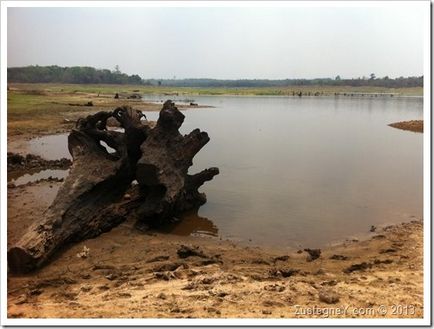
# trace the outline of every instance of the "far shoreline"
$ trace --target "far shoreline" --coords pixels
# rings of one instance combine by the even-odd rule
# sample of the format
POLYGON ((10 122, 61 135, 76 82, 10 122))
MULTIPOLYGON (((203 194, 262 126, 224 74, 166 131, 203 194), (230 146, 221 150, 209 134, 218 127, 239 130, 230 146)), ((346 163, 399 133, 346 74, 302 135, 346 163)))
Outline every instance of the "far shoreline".
POLYGON ((176 96, 244 96, 290 96, 299 97, 298 93, 302 92, 302 97, 333 96, 359 96, 363 95, 367 97, 384 94, 394 97, 411 96, 419 96, 423 97, 423 87, 410 87, 394 88, 370 86, 338 86, 316 85, 291 85, 282 87, 278 86, 274 87, 181 87, 163 86, 100 84, 71 84, 49 83, 8 83, 8 91, 14 91, 14 88, 28 90, 47 90, 51 92, 64 93, 73 93, 77 94, 82 93, 89 93, 114 94, 117 92, 128 92, 132 93, 137 91, 144 96, 149 95, 164 95, 165 97, 176 96))

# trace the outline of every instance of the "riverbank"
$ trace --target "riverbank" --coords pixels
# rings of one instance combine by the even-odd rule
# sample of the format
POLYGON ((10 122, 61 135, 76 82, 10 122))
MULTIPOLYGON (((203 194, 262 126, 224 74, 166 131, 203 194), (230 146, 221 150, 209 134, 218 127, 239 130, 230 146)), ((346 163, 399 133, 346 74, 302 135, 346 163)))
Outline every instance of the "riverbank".
MULTIPOLYGON (((285 250, 272 246, 267 248, 247 246, 217 238, 180 236, 153 231, 142 232, 136 229, 133 222, 127 221, 111 231, 96 238, 80 242, 64 249, 43 269, 25 276, 8 275, 8 313, 9 317, 145 318, 208 317, 230 318, 235 317, 303 318, 332 316, 339 317, 423 317, 423 224, 417 217, 411 222, 392 226, 373 228, 366 224, 366 238, 347 241, 309 253, 303 250, 285 250)), ((26 153, 26 140, 31 137, 69 130, 75 117, 116 106, 111 96, 102 98, 93 92, 92 97, 100 98, 90 106, 65 105, 61 111, 58 107, 59 96, 46 96, 56 98, 53 108, 47 108, 47 98, 28 99, 30 106, 20 102, 20 96, 10 103, 10 111, 14 114, 8 134, 8 151, 26 153), (71 121, 62 124, 65 118, 71 121)), ((21 186, 8 186, 8 247, 14 244, 32 221, 38 220, 54 198, 61 182, 46 179, 21 186)), ((78 94, 71 96, 77 104, 87 104, 89 95, 78 94)), ((132 104, 139 101, 122 99, 132 104)))
MULTIPOLYGON (((57 318, 142 318, 215 317, 219 318, 248 317, 291 318, 326 317, 326 312, 340 312, 330 317, 423 317, 423 226, 421 221, 415 220, 408 223, 378 228, 365 240, 353 240, 322 249, 319 258, 309 262, 309 254, 304 251, 284 252, 276 248, 245 247, 219 238, 185 237, 155 232, 141 232, 134 228, 134 222, 126 222, 111 231, 96 238, 77 243, 58 253, 54 260, 41 270, 25 276, 8 275, 8 316, 14 318, 28 317, 57 318), (356 315, 362 310, 369 314, 356 315)), ((37 220, 53 199, 61 183, 42 181, 37 183, 8 189, 8 246, 12 245, 33 220, 37 220)))

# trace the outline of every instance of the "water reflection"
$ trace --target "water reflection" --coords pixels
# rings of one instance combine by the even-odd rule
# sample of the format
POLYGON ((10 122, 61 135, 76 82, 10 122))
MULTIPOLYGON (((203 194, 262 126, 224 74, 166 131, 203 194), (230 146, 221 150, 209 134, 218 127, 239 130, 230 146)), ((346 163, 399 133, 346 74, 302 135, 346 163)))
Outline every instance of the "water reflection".
POLYGON ((201 217, 198 213, 198 209, 196 209, 185 213, 180 216, 179 220, 168 225, 160 229, 160 231, 173 234, 185 236, 194 235, 203 235, 217 237, 218 235, 218 228, 212 221, 205 217, 201 217))
POLYGON ((55 160, 63 158, 73 159, 68 150, 68 133, 64 133, 62 134, 50 135, 36 138, 29 140, 29 147, 30 153, 41 156, 43 158, 49 160, 55 160))

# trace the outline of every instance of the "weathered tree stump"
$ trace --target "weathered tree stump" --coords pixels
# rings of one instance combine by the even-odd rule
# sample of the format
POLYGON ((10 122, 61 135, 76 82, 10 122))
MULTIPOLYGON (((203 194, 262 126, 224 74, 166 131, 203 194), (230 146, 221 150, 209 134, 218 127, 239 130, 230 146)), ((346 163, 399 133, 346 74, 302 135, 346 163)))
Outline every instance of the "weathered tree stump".
POLYGON ((112 112, 99 112, 78 121, 68 138, 68 147, 73 159, 73 164, 69 173, 52 204, 45 212, 43 218, 34 222, 15 246, 8 251, 8 265, 11 271, 23 273, 28 272, 45 264, 56 251, 68 243, 94 237, 113 228, 131 215, 150 226, 159 225, 182 212, 199 206, 206 202, 206 196, 197 190, 203 183, 212 179, 219 172, 217 168, 211 168, 194 175, 188 175, 188 169, 192 164, 192 158, 209 140, 209 135, 196 129, 186 136, 180 135, 179 130, 185 117, 170 100, 164 104, 155 128, 151 128, 148 123, 140 120, 143 114, 128 107, 118 108, 112 112), (106 124, 109 117, 114 117, 125 131, 121 132, 107 130, 106 124), (101 142, 102 141, 115 151, 110 154, 101 142), (123 199, 127 189, 132 197, 128 200, 123 199), (138 186, 131 188, 133 180, 138 180, 138 186))

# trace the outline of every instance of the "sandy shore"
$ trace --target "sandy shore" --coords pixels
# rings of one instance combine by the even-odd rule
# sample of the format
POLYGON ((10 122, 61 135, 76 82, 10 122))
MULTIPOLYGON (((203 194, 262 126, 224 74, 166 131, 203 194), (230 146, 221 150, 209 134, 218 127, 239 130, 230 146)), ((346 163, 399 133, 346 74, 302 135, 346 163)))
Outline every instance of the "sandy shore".
POLYGON ((400 129, 415 132, 423 133, 423 120, 413 120, 409 121, 405 121, 389 124, 389 126, 400 129))
MULTIPOLYGON (((98 318, 102 317, 135 318, 269 317, 273 318, 316 317, 360 317, 423 317, 423 223, 418 220, 409 223, 379 228, 364 241, 350 241, 324 249, 318 259, 309 262, 307 252, 247 247, 223 240, 200 237, 184 237, 154 232, 143 233, 134 228, 134 223, 126 222, 99 237, 72 245, 59 252, 53 261, 41 270, 25 276, 8 275, 8 316, 14 318, 29 317, 54 318, 98 318)), ((8 189, 8 246, 12 245, 33 220, 37 220, 53 199, 61 183, 55 182, 41 182, 8 189)))

